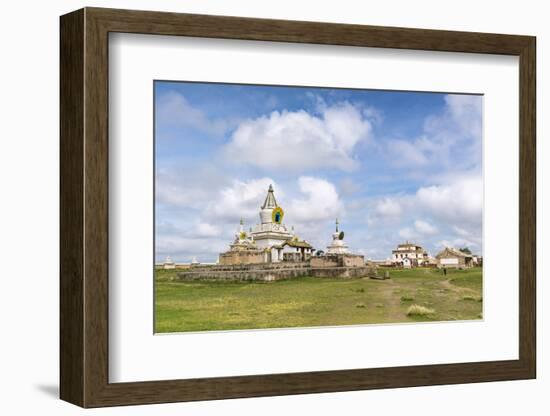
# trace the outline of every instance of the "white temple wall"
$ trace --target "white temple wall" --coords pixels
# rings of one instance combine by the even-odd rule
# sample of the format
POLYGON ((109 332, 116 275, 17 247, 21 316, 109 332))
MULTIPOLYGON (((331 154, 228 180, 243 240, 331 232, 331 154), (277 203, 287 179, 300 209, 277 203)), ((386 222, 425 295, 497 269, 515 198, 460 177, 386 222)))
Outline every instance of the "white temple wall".
POLYGON ((262 248, 269 248, 275 245, 279 245, 288 240, 286 239, 278 239, 268 238, 266 239, 255 239, 256 245, 257 247, 262 248))

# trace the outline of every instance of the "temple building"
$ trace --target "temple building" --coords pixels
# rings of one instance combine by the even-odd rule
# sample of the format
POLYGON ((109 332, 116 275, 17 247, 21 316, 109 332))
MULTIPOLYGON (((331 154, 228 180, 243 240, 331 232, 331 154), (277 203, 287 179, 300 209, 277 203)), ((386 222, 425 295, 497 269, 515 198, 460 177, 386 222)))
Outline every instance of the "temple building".
POLYGON ((429 256, 428 252, 422 247, 416 244, 410 243, 407 240, 405 243, 399 244, 395 250, 392 250, 392 254, 391 261, 393 265, 397 266, 401 266, 407 268, 420 266, 429 264, 432 260, 429 256))
POLYGON ((251 235, 244 230, 244 223, 241 217, 239 232, 235 236, 235 238, 228 251, 219 255, 219 263, 223 265, 246 264, 256 264, 265 262, 265 251, 259 248, 251 235))
POLYGON ((307 261, 311 256, 314 248, 306 241, 302 240, 295 234, 293 229, 289 230, 287 226, 283 223, 284 211, 277 203, 272 185, 270 185, 265 199, 259 213, 260 221, 250 232, 244 231, 242 219, 240 229, 229 251, 220 254, 220 264, 239 264, 274 263, 284 261, 307 261))

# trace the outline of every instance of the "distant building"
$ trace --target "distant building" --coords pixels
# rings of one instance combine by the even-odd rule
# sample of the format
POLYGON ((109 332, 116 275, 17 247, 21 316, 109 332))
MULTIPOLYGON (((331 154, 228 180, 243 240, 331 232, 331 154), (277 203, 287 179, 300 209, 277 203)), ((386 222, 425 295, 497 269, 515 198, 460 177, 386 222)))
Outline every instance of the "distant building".
POLYGON ((438 268, 469 268, 474 266, 473 255, 465 253, 455 248, 445 247, 441 252, 436 255, 437 263, 438 268))
POLYGON ((416 244, 407 242, 398 245, 396 249, 392 250, 391 262, 395 266, 399 266, 407 268, 428 265, 431 260, 427 251, 422 247, 416 244))
POLYGON ((175 263, 170 256, 167 256, 164 262, 163 264, 162 262, 162 267, 165 269, 174 269, 176 268, 176 264, 175 263))
POLYGON ((472 261, 474 266, 476 266, 481 267, 483 264, 483 258, 481 255, 473 254, 472 257, 472 261))

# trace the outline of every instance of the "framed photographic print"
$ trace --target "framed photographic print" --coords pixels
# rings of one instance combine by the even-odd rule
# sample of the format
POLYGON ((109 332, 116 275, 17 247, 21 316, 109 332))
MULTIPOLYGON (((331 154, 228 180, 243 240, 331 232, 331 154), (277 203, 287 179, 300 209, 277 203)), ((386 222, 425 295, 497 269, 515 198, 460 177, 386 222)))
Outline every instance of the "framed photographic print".
POLYGON ((61 399, 86 407, 296 394, 535 378, 536 372, 535 295, 535 182, 535 37, 89 8, 61 16, 61 399))

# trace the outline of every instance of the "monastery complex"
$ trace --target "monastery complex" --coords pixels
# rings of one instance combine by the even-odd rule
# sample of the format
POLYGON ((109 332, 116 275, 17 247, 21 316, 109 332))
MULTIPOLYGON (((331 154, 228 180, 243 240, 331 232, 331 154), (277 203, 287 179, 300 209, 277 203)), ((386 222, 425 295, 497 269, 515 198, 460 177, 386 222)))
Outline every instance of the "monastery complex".
POLYGON ((284 209, 276 202, 273 187, 270 185, 263 203, 260 208, 259 215, 260 222, 247 232, 242 221, 234 240, 229 246, 229 250, 220 254, 218 265, 197 265, 177 275, 184 280, 278 280, 304 276, 349 278, 354 277, 376 276, 376 268, 365 263, 364 256, 351 253, 344 239, 344 232, 339 230, 338 220, 330 243, 325 251, 314 251, 312 244, 296 235, 293 226, 290 230, 284 223, 284 209))
POLYGON ((220 253, 218 262, 214 264, 201 264, 194 258, 190 264, 180 268, 169 257, 161 266, 166 269, 183 268, 178 274, 179 280, 218 280, 222 281, 243 280, 256 280, 265 281, 286 279, 305 276, 347 278, 360 277, 368 277, 380 279, 389 278, 389 273, 385 272, 382 277, 378 272, 378 266, 398 268, 430 267, 447 268, 466 268, 482 265, 482 258, 468 252, 446 247, 433 258, 421 245, 409 242, 398 244, 386 261, 365 261, 364 256, 352 253, 344 240, 344 232, 339 229, 339 222, 336 218, 335 230, 330 241, 325 250, 317 250, 306 240, 297 235, 293 227, 287 227, 284 222, 284 210, 277 202, 273 188, 270 184, 264 201, 259 210, 259 222, 246 232, 242 218, 237 232, 227 251, 220 253))

